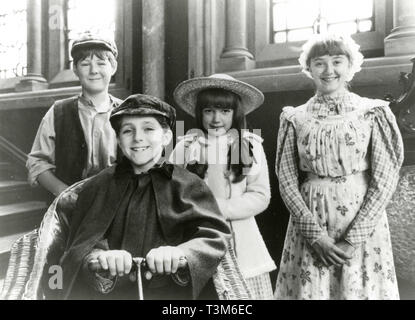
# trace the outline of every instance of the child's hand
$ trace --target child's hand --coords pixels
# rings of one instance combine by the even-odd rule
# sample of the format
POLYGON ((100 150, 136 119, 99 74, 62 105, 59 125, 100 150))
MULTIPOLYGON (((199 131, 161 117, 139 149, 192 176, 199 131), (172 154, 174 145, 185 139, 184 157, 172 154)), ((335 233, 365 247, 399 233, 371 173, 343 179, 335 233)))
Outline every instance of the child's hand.
POLYGON ((179 266, 180 258, 186 257, 184 253, 180 248, 176 247, 166 246, 161 247, 150 250, 146 257, 146 262, 148 267, 153 274, 158 274, 162 275, 167 274, 167 275, 176 273, 179 266))
POLYGON ((348 255, 351 257, 353 257, 353 255, 355 250, 356 249, 347 242, 343 240, 336 243, 336 246, 342 250, 348 255))
POLYGON ((312 245, 314 249, 325 266, 328 267, 332 265, 340 266, 346 263, 346 260, 352 258, 352 256, 344 251, 336 245, 334 239, 328 236, 323 236, 312 245))
POLYGON ((99 251, 95 257, 99 262, 103 270, 108 270, 112 277, 117 275, 121 277, 130 273, 132 266, 132 257, 130 253, 124 250, 109 250, 107 251, 99 251))
POLYGON ((58 203, 58 208, 62 210, 67 210, 69 211, 74 209, 76 205, 77 197, 78 199, 78 194, 75 193, 71 191, 69 192, 68 192, 62 196, 58 203))

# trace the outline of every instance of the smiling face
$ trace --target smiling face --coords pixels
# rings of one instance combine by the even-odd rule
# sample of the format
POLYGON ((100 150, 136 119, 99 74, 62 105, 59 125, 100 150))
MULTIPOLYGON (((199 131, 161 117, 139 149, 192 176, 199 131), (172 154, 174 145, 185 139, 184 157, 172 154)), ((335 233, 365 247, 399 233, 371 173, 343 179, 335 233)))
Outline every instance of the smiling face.
POLYGON ((117 137, 118 144, 123 153, 130 161, 136 174, 145 172, 152 168, 157 162, 161 156, 163 148, 170 143, 172 136, 171 130, 163 128, 156 118, 149 116, 142 117, 140 116, 123 116, 120 122, 120 128, 117 137))
POLYGON ((222 135, 229 131, 232 128, 239 129, 245 129, 246 125, 245 118, 242 108, 240 106, 240 97, 232 92, 221 88, 209 88, 199 92, 197 96, 195 115, 196 115, 196 126, 211 135, 218 136, 222 135))
POLYGON ((91 55, 86 57, 86 58, 79 61, 74 66, 74 72, 78 77, 80 81, 82 87, 84 91, 88 94, 96 94, 108 91, 108 87, 111 81, 111 77, 115 74, 117 66, 115 60, 112 64, 108 58, 104 56, 101 58, 96 55, 91 55))
POLYGON ((208 134, 216 136, 220 136, 226 133, 232 126, 234 110, 229 108, 207 107, 202 110, 202 121, 203 127, 207 130, 208 134))
POLYGON ((350 64, 349 60, 346 55, 326 55, 317 57, 311 59, 310 62, 309 70, 313 78, 313 80, 316 86, 317 92, 327 95, 334 95, 339 92, 343 90, 347 86, 347 81, 350 71, 350 64))

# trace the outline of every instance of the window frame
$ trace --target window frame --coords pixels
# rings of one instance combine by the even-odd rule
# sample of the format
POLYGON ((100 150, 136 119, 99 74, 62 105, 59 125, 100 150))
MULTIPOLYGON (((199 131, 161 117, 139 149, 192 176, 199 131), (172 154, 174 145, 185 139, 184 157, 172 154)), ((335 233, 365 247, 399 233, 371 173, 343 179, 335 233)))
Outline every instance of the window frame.
MULTIPOLYGON (((25 76, 23 75, 18 75, 14 77, 2 78, 0 78, 0 89, 1 91, 2 84, 6 82, 10 79, 14 79, 19 78, 19 79, 25 76)), ((28 51, 27 46, 27 37, 26 40, 26 57, 27 55, 27 49, 28 51)), ((27 62, 26 60, 26 65, 23 67, 27 69, 27 62)), ((26 18, 27 16, 27 7, 26 9, 26 18)))
MULTIPOLYGON (((80 86, 79 80, 71 69, 66 69, 67 61, 67 41, 65 33, 65 16, 66 0, 41 0, 42 10, 41 33, 42 31, 41 50, 43 59, 42 64, 42 75, 48 82, 48 89, 58 89, 80 86), (57 26, 52 29, 49 25, 52 15, 58 14, 57 26)), ((118 91, 124 96, 128 95, 131 90, 132 69, 133 23, 133 4, 134 0, 117 0, 119 1, 116 7, 116 20, 115 41, 118 48, 119 54, 117 59, 118 65, 117 71, 110 86, 110 89, 118 91)), ((15 92, 15 85, 25 78, 21 76, 12 78, 0 79, 0 94, 15 92)))
MULTIPOLYGON (((254 54, 256 58, 256 68, 262 68, 272 66, 280 66, 296 64, 296 60, 299 56, 302 45, 307 41, 298 41, 286 43, 272 43, 271 40, 271 0, 264 1, 262 0, 256 0, 250 5, 253 5, 254 19, 254 54)), ((387 33, 388 22, 386 18, 387 0, 374 0, 374 30, 372 31, 353 34, 352 37, 361 47, 362 53, 373 52, 379 56, 383 55, 384 45, 384 39, 387 33)))

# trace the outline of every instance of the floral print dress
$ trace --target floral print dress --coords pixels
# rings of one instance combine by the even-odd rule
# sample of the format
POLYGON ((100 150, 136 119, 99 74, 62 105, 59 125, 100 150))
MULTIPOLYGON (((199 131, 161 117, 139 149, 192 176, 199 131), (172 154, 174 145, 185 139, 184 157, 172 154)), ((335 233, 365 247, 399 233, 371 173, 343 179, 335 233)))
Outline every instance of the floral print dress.
POLYGON ((277 150, 276 169, 282 197, 291 213, 277 280, 275 294, 275 299, 399 299, 388 224, 385 208, 396 187, 403 158, 403 144, 394 116, 385 101, 363 98, 346 90, 334 98, 317 94, 305 104, 296 108, 285 107, 281 116, 277 150), (322 264, 311 245, 323 235, 328 235, 337 241, 344 240, 354 247, 355 251, 348 264, 338 267, 334 266, 326 267, 322 264))

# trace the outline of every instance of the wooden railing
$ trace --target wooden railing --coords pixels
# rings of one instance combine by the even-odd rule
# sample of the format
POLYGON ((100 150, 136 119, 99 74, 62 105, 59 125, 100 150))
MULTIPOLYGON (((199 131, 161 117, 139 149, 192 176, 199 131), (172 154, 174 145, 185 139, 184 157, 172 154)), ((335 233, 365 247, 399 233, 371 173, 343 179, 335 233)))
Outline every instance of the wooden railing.
POLYGON ((8 156, 16 161, 15 163, 19 166, 25 167, 25 166, 27 159, 27 154, 25 153, 12 143, 6 139, 4 137, 0 136, 0 151, 8 155, 8 156))

